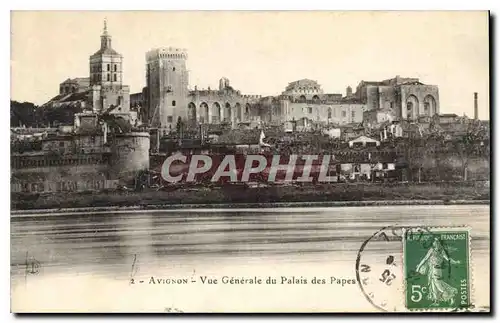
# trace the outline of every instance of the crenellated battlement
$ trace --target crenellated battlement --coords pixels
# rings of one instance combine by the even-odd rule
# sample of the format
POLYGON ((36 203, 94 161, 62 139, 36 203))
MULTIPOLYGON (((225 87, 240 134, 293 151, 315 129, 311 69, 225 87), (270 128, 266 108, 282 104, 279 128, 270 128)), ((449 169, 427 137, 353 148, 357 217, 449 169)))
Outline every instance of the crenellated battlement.
POLYGON ((187 49, 171 47, 162 47, 164 48, 159 48, 153 49, 147 52, 146 54, 146 58, 147 62, 152 62, 159 59, 180 59, 187 60, 188 56, 187 49))
POLYGON ((197 97, 202 99, 205 98, 211 98, 216 99, 228 97, 229 98, 239 98, 249 100, 257 100, 262 98, 262 95, 241 95, 239 91, 233 91, 231 92, 218 90, 206 89, 196 89, 189 91, 189 96, 193 97, 197 97))

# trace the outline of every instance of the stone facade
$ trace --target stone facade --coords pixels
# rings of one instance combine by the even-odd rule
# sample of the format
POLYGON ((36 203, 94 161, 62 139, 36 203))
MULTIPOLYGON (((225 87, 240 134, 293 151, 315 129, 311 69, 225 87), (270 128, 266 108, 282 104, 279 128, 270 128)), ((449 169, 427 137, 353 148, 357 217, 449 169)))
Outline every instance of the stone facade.
POLYGON ((86 77, 84 78, 75 78, 71 79, 69 78, 62 82, 59 87, 59 94, 62 95, 67 95, 72 93, 76 93, 83 92, 87 91, 90 85, 90 78, 86 77))
POLYGON ((219 80, 218 90, 206 89, 188 91, 188 74, 186 68, 187 50, 169 47, 151 50, 146 54, 147 66, 147 87, 143 89, 143 97, 139 93, 134 96, 134 104, 143 106, 147 112, 149 124, 153 127, 160 129, 160 133, 164 134, 176 129, 176 125, 179 118, 194 130, 199 124, 230 124, 233 129, 245 124, 258 123, 268 123, 274 125, 283 125, 290 122, 298 122, 306 129, 308 125, 321 124, 341 125, 362 123, 366 111, 384 111, 368 115, 374 123, 405 119, 417 119, 423 116, 432 116, 439 113, 439 98, 437 86, 421 84, 417 78, 402 78, 398 76, 394 78, 375 82, 361 81, 354 94, 350 86, 346 88, 346 94, 325 93, 318 81, 303 79, 289 83, 281 95, 267 97, 243 95, 232 87, 228 78, 224 77, 219 80))
POLYGON ((132 132, 130 133, 117 134, 112 138, 108 139, 112 148, 111 153, 110 170, 109 170, 111 179, 132 179, 136 176, 137 172, 149 170, 149 165, 150 135, 146 132, 132 132))
POLYGON ((122 84, 123 77, 122 72, 123 57, 112 48, 112 36, 108 34, 106 21, 105 20, 103 33, 101 36, 101 47, 97 52, 90 56, 89 61, 90 89, 88 95, 88 100, 92 107, 94 112, 103 112, 112 109, 118 108, 120 112, 128 112, 130 109, 130 90, 128 86, 122 84))
MULTIPOLYGON (((431 117, 439 112, 439 99, 437 86, 421 84, 418 79, 408 78, 397 78, 376 82, 360 82, 354 94, 349 86, 344 97, 340 94, 325 94, 318 83, 307 79, 290 83, 282 95, 266 97, 243 95, 238 91, 231 87, 228 78, 220 78, 218 90, 194 90, 189 92, 185 101, 178 97, 179 102, 186 102, 184 106, 180 106, 175 110, 169 110, 168 101, 166 111, 177 111, 175 115, 171 114, 169 127, 166 132, 173 129, 178 117, 186 121, 188 125, 228 123, 235 129, 242 123, 260 122, 278 125, 283 125, 288 122, 298 122, 301 129, 305 129, 314 124, 332 124, 336 125, 359 124, 363 122, 365 115, 373 124, 404 119, 416 119, 426 116, 431 117)), ((156 96, 150 94, 156 90, 144 89, 143 93, 150 93, 149 99, 154 101, 156 96)), ((142 100, 146 104, 146 96, 142 100)))
POLYGON ((148 91, 147 98, 148 103, 147 112, 147 117, 151 126, 159 128, 166 132, 175 129, 178 119, 187 120, 189 74, 186 68, 187 52, 185 49, 175 48, 170 47, 168 48, 159 48, 151 50, 146 53, 146 79, 148 91))
POLYGON ((53 98, 43 105, 47 107, 56 107, 75 106, 98 113, 105 112, 109 110, 117 110, 121 112, 126 113, 130 111, 130 91, 129 86, 122 84, 123 76, 122 70, 123 57, 116 51, 112 47, 112 39, 107 30, 107 25, 105 21, 99 50, 89 57, 89 77, 81 78, 68 79, 62 82, 59 87, 59 95, 53 98))
POLYGON ((427 116, 431 117, 439 113, 439 98, 438 87, 433 85, 414 84, 412 85, 400 85, 401 97, 401 109, 397 109, 397 116, 403 119, 415 120, 420 116, 427 116))
POLYGON ((93 85, 88 93, 88 100, 94 112, 104 112, 108 110, 113 110, 117 109, 121 112, 126 112, 130 111, 130 105, 129 86, 109 86, 93 85))
POLYGON ((322 124, 338 124, 361 123, 363 120, 363 114, 366 109, 366 105, 353 103, 334 103, 328 104, 298 103, 294 103, 287 100, 281 100, 281 113, 278 120, 282 122, 296 120, 307 119, 311 122, 322 124))
POLYGON ((130 183, 134 181, 139 173, 149 169, 149 160, 150 137, 149 133, 139 132, 122 133, 107 137, 106 133, 98 132, 91 133, 76 133, 44 139, 42 143, 42 151, 26 154, 11 154, 11 183, 16 191, 72 191, 107 188, 103 183, 114 183, 108 188, 115 188, 118 183, 130 183))
POLYGON ((284 92, 282 92, 281 97, 287 98, 290 102, 297 103, 315 103, 313 104, 340 102, 343 98, 342 94, 336 93, 325 93, 318 82, 313 80, 306 79, 302 79, 289 83, 284 92))
POLYGON ((74 134, 72 135, 59 136, 52 138, 48 138, 42 141, 42 150, 45 151, 56 152, 63 155, 70 154, 77 154, 100 153, 107 151, 104 146, 104 139, 102 135, 92 134, 74 134))
POLYGON ((416 78, 403 78, 396 76, 395 78, 377 82, 371 82, 361 81, 358 86, 354 95, 357 99, 366 104, 369 111, 376 110, 392 110, 394 117, 400 120, 416 120, 422 116, 426 116, 431 117, 439 113, 439 93, 437 85, 426 85, 422 83, 416 78))
POLYGON ((307 79, 302 79, 289 83, 285 90, 281 94, 288 96, 293 100, 300 100, 304 101, 309 100, 318 100, 319 102, 321 96, 323 95, 323 91, 321 87, 318 82, 313 80, 307 79))
POLYGON ((385 108, 385 109, 365 111, 363 115, 363 121, 364 125, 371 128, 375 128, 381 124, 389 122, 390 123, 391 123, 396 119, 394 115, 394 111, 390 109, 385 108))
POLYGON ((212 124, 225 123, 229 123, 234 129, 240 123, 245 123, 253 121, 259 118, 259 110, 256 105, 261 97, 253 95, 244 95, 230 87, 228 78, 221 78, 219 90, 198 90, 190 91, 188 99, 188 120, 189 124, 194 124, 195 120, 199 123, 208 123, 212 124))
POLYGON ((140 93, 136 93, 130 94, 130 107, 142 107, 144 102, 145 102, 144 93, 142 92, 138 92, 140 93))

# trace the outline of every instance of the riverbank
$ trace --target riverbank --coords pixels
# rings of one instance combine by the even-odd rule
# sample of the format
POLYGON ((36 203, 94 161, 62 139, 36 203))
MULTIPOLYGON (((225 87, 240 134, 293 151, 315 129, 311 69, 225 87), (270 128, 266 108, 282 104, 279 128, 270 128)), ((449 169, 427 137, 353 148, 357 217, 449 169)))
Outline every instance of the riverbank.
POLYGON ((329 207, 338 206, 372 206, 395 205, 477 204, 489 204, 490 198, 489 182, 449 182, 447 183, 415 183, 373 184, 358 183, 354 184, 318 185, 304 187, 290 186, 283 186, 252 188, 234 187, 230 186, 217 189, 180 189, 173 191, 144 191, 140 192, 128 191, 88 192, 33 194, 11 193, 11 208, 13 212, 30 210, 40 213, 44 210, 51 212, 63 212, 63 210, 74 210, 80 212, 108 211, 119 210, 217 208, 329 207))
POLYGON ((334 202, 306 202, 278 203, 257 204, 249 203, 221 204, 178 204, 174 205, 170 204, 121 207, 112 206, 106 207, 68 208, 44 209, 20 210, 12 210, 11 214, 15 216, 18 215, 28 216, 37 215, 46 215, 76 213, 94 214, 115 212, 122 213, 132 212, 144 210, 153 211, 176 210, 203 209, 227 209, 278 208, 327 207, 349 207, 372 206, 423 205, 490 205, 490 200, 451 200, 447 201, 439 200, 398 200, 394 201, 368 201, 334 202))

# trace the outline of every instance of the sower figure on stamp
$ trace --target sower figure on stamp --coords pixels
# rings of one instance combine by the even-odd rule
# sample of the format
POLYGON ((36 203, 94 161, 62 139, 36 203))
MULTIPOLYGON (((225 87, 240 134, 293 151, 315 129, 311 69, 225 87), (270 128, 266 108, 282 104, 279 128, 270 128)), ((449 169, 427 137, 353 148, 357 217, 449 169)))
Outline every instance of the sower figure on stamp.
POLYGON ((434 238, 432 245, 425 256, 416 268, 417 272, 423 275, 427 275, 428 281, 427 283, 429 288, 428 299, 433 301, 433 305, 437 305, 441 302, 448 302, 453 305, 455 296, 458 291, 455 287, 451 286, 443 280, 443 266, 445 261, 447 261, 451 264, 458 264, 461 262, 448 257, 447 252, 441 243, 437 238, 434 238))

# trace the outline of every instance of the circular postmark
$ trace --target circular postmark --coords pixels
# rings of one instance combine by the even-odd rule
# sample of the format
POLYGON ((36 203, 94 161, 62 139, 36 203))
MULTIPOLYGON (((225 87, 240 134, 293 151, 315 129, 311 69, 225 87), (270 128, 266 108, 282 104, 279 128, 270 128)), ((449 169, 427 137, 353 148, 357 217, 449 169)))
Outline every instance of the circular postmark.
MULTIPOLYGON (((437 235, 427 228, 418 226, 414 227, 388 226, 377 231, 364 242, 358 252, 355 266, 357 283, 366 299, 376 308, 382 311, 398 312, 407 310, 408 297, 415 296, 407 293, 408 286, 414 281, 422 278, 422 274, 418 266, 405 268, 405 245, 407 240, 419 245, 421 250, 427 250, 438 244, 442 244, 437 235)), ((450 275, 450 267, 445 264, 443 274, 450 275)), ((426 292, 429 287, 419 287, 426 292)), ((407 249, 406 253, 412 251, 407 249)))
POLYGON ((403 235, 403 227, 389 226, 381 229, 376 232, 365 241, 363 243, 357 254, 355 270, 356 270, 356 280, 365 298, 376 308, 382 311, 398 311, 404 304, 402 254, 401 242, 403 235))

